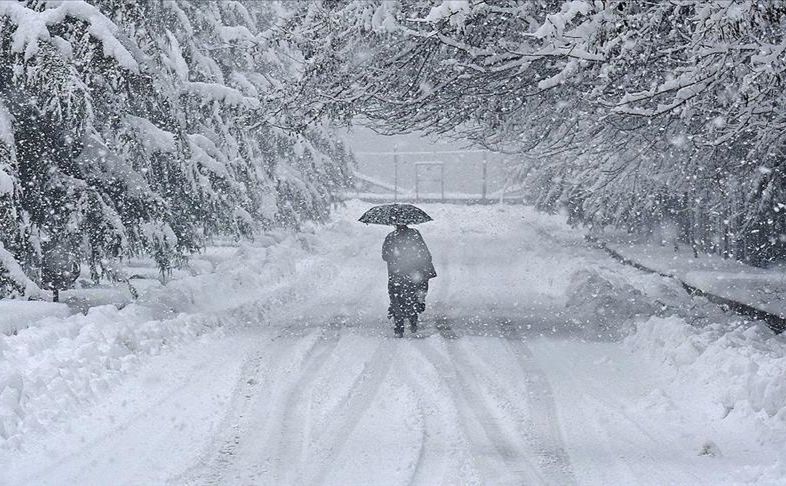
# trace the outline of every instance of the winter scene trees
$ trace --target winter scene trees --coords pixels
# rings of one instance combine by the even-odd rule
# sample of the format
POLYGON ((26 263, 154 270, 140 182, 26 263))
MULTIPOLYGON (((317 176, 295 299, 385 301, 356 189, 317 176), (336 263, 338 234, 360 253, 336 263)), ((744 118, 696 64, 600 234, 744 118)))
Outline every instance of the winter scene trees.
MULTIPOLYGON (((333 190, 346 184, 350 154, 317 125, 301 131, 288 129, 276 95, 282 86, 298 78, 291 52, 273 47, 268 37, 279 16, 276 4, 264 2, 211 2, 200 6, 190 2, 33 2, 0 3, 2 100, 0 106, 2 145, 3 262, 41 282, 47 252, 68 253, 73 260, 87 262, 95 279, 112 271, 115 260, 137 254, 152 255, 163 272, 173 267, 182 257, 204 246, 211 235, 250 235, 254 226, 295 225, 302 220, 325 218, 333 190)), ((2 294, 25 292, 25 283, 6 267, 2 294)))
POLYGON ((387 132, 412 128, 459 137, 493 150, 516 154, 512 175, 531 187, 537 206, 549 210, 565 204, 577 221, 598 226, 613 225, 641 232, 665 224, 676 226, 680 240, 699 249, 761 265, 783 256, 784 213, 782 176, 784 128, 784 24, 786 9, 781 2, 627 2, 623 1, 527 2, 445 2, 436 7, 429 1, 360 2, 328 2, 305 5, 287 27, 307 58, 306 85, 326 93, 305 104, 309 112, 334 114, 350 119, 361 114, 387 132))
POLYGON ((778 0, 144 0, 0 0, 0 485, 126 484, 393 485, 611 484, 786 484, 786 3, 778 0))

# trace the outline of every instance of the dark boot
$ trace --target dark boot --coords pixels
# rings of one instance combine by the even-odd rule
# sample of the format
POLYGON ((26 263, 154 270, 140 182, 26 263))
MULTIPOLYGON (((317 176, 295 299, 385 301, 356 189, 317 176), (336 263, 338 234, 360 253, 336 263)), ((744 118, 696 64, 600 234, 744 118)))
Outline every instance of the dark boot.
POLYGON ((418 329, 418 317, 419 316, 415 315, 410 317, 410 329, 412 333, 416 333, 418 329))
POLYGON ((394 326, 394 330, 395 336, 400 338, 403 337, 404 331, 404 319, 398 318, 396 318, 395 321, 394 326))

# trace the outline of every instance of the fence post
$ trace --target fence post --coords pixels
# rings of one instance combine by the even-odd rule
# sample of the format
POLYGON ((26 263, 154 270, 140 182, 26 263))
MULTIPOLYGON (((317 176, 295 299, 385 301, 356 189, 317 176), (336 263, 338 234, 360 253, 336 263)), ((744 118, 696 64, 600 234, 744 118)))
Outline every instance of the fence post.
POLYGON ((440 180, 441 184, 441 199, 444 204, 445 200, 444 181, 444 164, 442 164, 441 166, 440 164, 441 176, 440 180))
POLYGON ((419 167, 416 162, 415 167, 415 193, 416 191, 415 198, 416 202, 419 202, 419 167))
POLYGON ((484 152, 482 163, 482 200, 485 202, 487 195, 487 157, 484 152))
POLYGON ((398 162, 397 145, 394 145, 393 155, 394 163, 394 202, 398 202, 398 162))

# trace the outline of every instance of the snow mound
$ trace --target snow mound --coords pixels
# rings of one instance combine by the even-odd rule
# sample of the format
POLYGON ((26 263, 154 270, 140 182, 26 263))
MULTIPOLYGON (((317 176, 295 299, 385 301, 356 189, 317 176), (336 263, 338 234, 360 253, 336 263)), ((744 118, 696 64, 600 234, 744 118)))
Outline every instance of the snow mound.
MULTIPOLYGON (((666 379, 666 393, 681 402, 694 404, 699 409, 708 410, 705 417, 707 430, 712 430, 725 435, 727 446, 743 443, 744 448, 778 451, 772 459, 772 466, 767 470, 751 472, 751 481, 762 484, 781 484, 786 474, 786 375, 786 337, 773 334, 764 323, 741 322, 721 324, 711 324, 701 328, 689 325, 682 317, 653 317, 636 325, 636 331, 625 339, 624 343, 632 353, 659 364, 666 379), (740 436, 740 430, 750 431, 740 436)), ((710 441, 701 447, 700 455, 721 456, 721 449, 710 441)))
MULTIPOLYGON (((41 301, 31 301, 9 300, 4 299, 0 301, 0 333, 6 335, 11 335, 15 333, 19 330, 27 327, 32 323, 48 317, 66 317, 71 313, 67 305, 63 303, 56 303, 41 301)), ((0 358, 2 354, 0 351, 0 358)))
POLYGON ((652 316, 657 310, 650 298, 624 280, 608 274, 603 275, 596 269, 583 269, 574 273, 571 278, 571 283, 567 290, 567 302, 566 307, 572 312, 574 322, 592 332, 609 333, 615 334, 621 331, 626 323, 637 316, 652 316))
POLYGON ((715 399, 727 413, 743 404, 755 412, 764 411, 768 417, 776 418, 786 424, 786 337, 774 335, 763 322, 754 324, 739 322, 731 327, 715 324, 700 328, 688 325, 683 318, 673 317, 653 317, 637 325, 636 333, 626 338, 626 343, 633 351, 645 353, 673 368, 679 380, 687 384, 703 383, 715 387, 715 399))
MULTIPOLYGON (((5 306, 17 306, 25 311, 0 306, 3 319, 0 326, 16 329, 16 334, 0 335, 0 448, 23 449, 25 436, 46 430, 76 414, 122 380, 125 375, 150 356, 197 339, 214 339, 225 334, 227 330, 250 325, 266 325, 273 320, 276 312, 295 300, 301 300, 319 286, 324 286, 334 278, 334 269, 319 256, 321 244, 311 233, 291 234, 276 232, 260 236, 257 242, 245 245, 216 265, 213 272, 180 278, 163 287, 151 288, 136 301, 120 309, 113 305, 92 306, 86 314, 68 315, 67 307, 19 301, 1 302, 5 306)), ((334 232, 328 226, 320 234, 329 235, 334 232)))
POLYGON ((144 355, 159 354, 161 350, 174 344, 190 340, 220 325, 216 318, 202 315, 181 315, 165 320, 152 319, 147 309, 133 305, 121 310, 112 305, 92 308, 86 315, 78 314, 67 318, 49 317, 21 331, 15 336, 4 337, 0 342, 0 422, 0 446, 15 447, 26 433, 45 430, 51 423, 75 413, 83 404, 88 403, 114 383, 144 355))

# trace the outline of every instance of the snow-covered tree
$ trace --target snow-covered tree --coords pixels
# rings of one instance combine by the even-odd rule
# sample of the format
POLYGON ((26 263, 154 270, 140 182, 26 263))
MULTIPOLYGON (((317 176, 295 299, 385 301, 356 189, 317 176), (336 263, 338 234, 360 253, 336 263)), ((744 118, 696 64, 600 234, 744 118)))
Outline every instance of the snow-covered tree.
MULTIPOLYGON (((28 277, 40 282, 42 264, 53 251, 90 264, 94 278, 100 278, 114 258, 143 253, 153 255, 163 272, 180 262, 187 253, 200 249, 211 235, 251 235, 255 228, 325 217, 332 199, 332 190, 345 184, 351 156, 330 133, 311 123, 291 123, 292 117, 277 100, 282 89, 298 78, 297 53, 283 50, 266 40, 270 31, 287 11, 276 2, 173 1, 127 2, 117 0, 63 1, 30 0, 0 4, 0 242, 28 277)), ((0 297, 12 292, 0 288, 0 297)))
POLYGON ((395 2, 348 0, 305 4, 279 32, 280 37, 296 44, 308 61, 298 103, 307 119, 327 115, 345 122, 360 114, 386 132, 418 130, 455 136, 492 149, 518 155, 520 161, 511 173, 528 184, 541 207, 568 205, 575 220, 598 225, 615 224, 638 232, 667 222, 679 225, 682 238, 698 250, 716 251, 760 264, 785 254, 786 216, 784 212, 784 41, 786 8, 778 1, 736 2, 713 0, 669 2, 633 2, 617 0, 483 1, 447 1, 403 0, 395 2))

